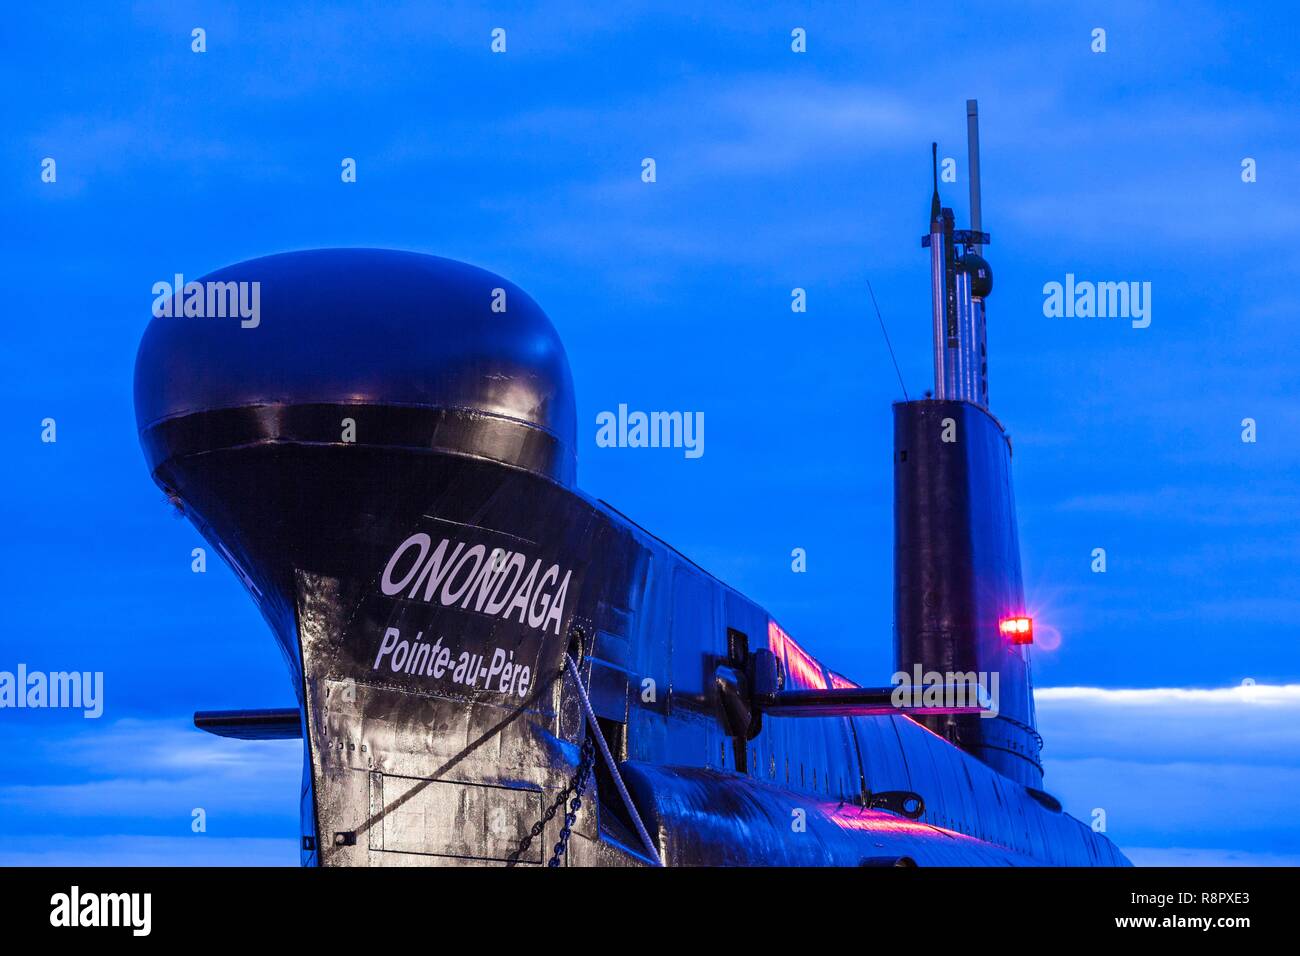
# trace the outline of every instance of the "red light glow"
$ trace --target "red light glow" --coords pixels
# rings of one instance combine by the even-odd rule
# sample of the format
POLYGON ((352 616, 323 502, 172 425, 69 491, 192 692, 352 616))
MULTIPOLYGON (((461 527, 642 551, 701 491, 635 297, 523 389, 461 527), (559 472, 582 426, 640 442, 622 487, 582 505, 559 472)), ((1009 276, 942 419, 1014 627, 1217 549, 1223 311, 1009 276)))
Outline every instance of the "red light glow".
POLYGON ((1057 650, 1062 645, 1062 636, 1060 631, 1056 628, 1040 621, 1035 628, 1034 644, 1037 649, 1049 651, 1057 650))
POLYGON ((999 623, 999 630, 1002 635, 1009 638, 1014 644, 1029 644, 1033 642, 1033 623, 1032 618, 1022 616, 1002 619, 999 623))
POLYGON ((826 679, 819 664, 773 621, 769 621, 769 647, 777 657, 784 661, 787 674, 792 685, 787 689, 827 689, 826 679))

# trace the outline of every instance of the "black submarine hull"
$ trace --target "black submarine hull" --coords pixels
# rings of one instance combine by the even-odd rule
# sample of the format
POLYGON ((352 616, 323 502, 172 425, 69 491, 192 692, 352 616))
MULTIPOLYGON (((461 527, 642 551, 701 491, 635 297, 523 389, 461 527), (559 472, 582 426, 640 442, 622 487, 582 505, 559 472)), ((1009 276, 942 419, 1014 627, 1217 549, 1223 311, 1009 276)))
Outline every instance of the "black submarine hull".
MULTIPOLYGON (((263 281, 263 317, 255 329, 154 318, 136 365, 141 438, 154 479, 239 575, 274 632, 293 682, 305 751, 300 823, 304 865, 501 865, 509 861, 573 775, 589 727, 563 660, 571 653, 618 772, 597 761, 563 861, 567 865, 1125 865, 1113 843, 1043 797, 905 716, 764 718, 752 738, 732 732, 721 677, 760 649, 771 650, 794 689, 853 686, 802 648, 767 612, 607 505, 573 488, 575 430, 568 372, 549 322, 522 292, 492 274, 429 257, 370 251, 331 251, 272 257, 222 270, 222 280, 263 281), (925 806, 916 820, 875 804, 878 794, 918 794, 925 806), (624 782, 654 851, 642 847, 616 789, 624 782), (487 305, 502 287, 511 291, 513 313, 494 316, 487 305), (319 352, 301 352, 304 332, 325 343, 319 352), (379 287, 383 309, 358 291, 379 287)), ((559 838, 562 811, 517 855, 520 864, 544 865, 559 838)))
MULTIPOLYGON (((189 516, 242 577, 275 631, 298 693, 303 732, 302 859, 306 865, 503 864, 575 770, 583 723, 573 686, 562 674, 563 654, 584 641, 582 676, 640 813, 665 863, 672 865, 855 865, 898 860, 924 865, 1117 865, 1124 861, 1108 840, 906 717, 767 719, 758 737, 747 742, 728 734, 711 671, 728 660, 727 629, 764 644, 772 621, 765 612, 608 508, 534 473, 471 457, 398 448, 351 447, 326 440, 330 412, 317 436, 263 438, 163 462, 156 477, 183 500, 189 516), (385 594, 384 573, 401 544, 422 533, 439 542, 519 554, 572 572, 559 627, 529 628, 529 610, 506 617, 457 594, 473 566, 442 580, 430 603, 423 600, 429 582, 412 579, 395 595, 385 594), (447 649, 447 667, 394 666, 392 651, 375 662, 391 628, 408 641, 447 649), (926 811, 918 821, 864 806, 863 794, 902 790, 923 795, 926 811), (491 663, 501 653, 530 676, 525 692, 491 663)), ((647 861, 603 772, 591 787, 592 812, 580 814, 567 861, 575 865, 641 865, 647 861)), ((537 865, 548 859, 560 825, 556 819, 519 862, 537 865)), ((393 565, 390 587, 416 567, 417 547, 393 565)), ((347 409, 365 427, 365 410, 347 409)))

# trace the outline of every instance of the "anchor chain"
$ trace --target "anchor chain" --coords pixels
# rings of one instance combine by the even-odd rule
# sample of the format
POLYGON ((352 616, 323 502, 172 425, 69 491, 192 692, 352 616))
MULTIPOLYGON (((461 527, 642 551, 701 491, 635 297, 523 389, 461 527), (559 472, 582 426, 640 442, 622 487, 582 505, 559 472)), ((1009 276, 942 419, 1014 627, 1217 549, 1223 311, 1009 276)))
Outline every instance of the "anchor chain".
POLYGON ((542 834, 546 826, 554 817, 559 809, 569 801, 562 828, 552 856, 548 862, 548 867, 558 867, 565 852, 577 814, 582 805, 581 797, 594 764, 595 746, 589 731, 581 747, 579 765, 566 786, 558 795, 542 816, 507 859, 507 866, 512 867, 518 864, 520 856, 527 851, 533 840, 542 834))

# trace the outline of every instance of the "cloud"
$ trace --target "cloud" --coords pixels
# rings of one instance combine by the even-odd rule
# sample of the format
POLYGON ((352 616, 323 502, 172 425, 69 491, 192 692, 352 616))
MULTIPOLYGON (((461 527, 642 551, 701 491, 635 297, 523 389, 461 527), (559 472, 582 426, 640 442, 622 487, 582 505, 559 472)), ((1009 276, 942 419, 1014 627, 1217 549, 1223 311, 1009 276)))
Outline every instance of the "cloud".
POLYGON ((1300 866, 1300 853, 1253 852, 1231 849, 1172 847, 1144 847, 1132 846, 1124 848, 1126 853, 1134 864, 1141 867, 1190 867, 1245 866, 1290 867, 1300 866))
POLYGON ((1210 688, 1161 688, 1113 689, 1090 687, 1070 687, 1044 688, 1036 692, 1036 699, 1056 703, 1080 703, 1092 705, 1107 705, 1168 708, 1172 706, 1201 705, 1230 706, 1235 708, 1241 705, 1271 707, 1300 708, 1300 684, 1276 685, 1244 684, 1230 687, 1210 688))
POLYGON ((1075 496, 1063 501, 1057 506, 1060 511, 1138 518, 1149 520, 1161 519, 1212 527, 1239 527, 1249 525, 1272 525, 1278 523, 1279 516, 1300 512, 1300 495, 1284 489, 1270 490, 1258 488, 1226 497, 1221 486, 1204 485, 1199 487, 1172 484, 1153 489, 1127 490, 1108 493, 1075 496))
POLYGON ((300 861, 296 844, 292 839, 236 838, 226 839, 204 835, 184 837, 165 837, 122 834, 83 837, 6 835, 0 846, 0 867, 39 866, 298 866, 300 861))
POLYGON ((1156 762, 1189 761, 1199 763, 1258 760, 1300 767, 1300 684, 1276 685, 1259 684, 1217 688, 1106 689, 1090 687, 1041 688, 1035 692, 1040 727, 1052 757, 1059 759, 1102 757, 1156 762))
POLYGON ((1230 864, 1267 864, 1272 858, 1300 858, 1300 825, 1296 821, 1294 793, 1300 792, 1300 684, 1198 688, 1107 689, 1092 687, 1047 688, 1036 692, 1039 727, 1045 741, 1045 785, 1075 815, 1088 821, 1096 808, 1105 811, 1109 835, 1122 847, 1136 847, 1148 862, 1186 858, 1230 864))
POLYGON ((833 163, 884 151, 912 146, 924 137, 922 112, 897 93, 863 86, 769 78, 741 81, 712 98, 705 106, 705 115, 716 118, 731 129, 719 135, 713 123, 707 125, 707 138, 685 145, 703 171, 727 174, 761 173, 767 175, 786 173, 798 166, 833 163))
POLYGON ((188 717, 151 720, 129 718, 116 721, 102 729, 88 730, 62 737, 51 747, 51 758, 89 772, 195 774, 229 779, 258 780, 267 772, 284 766, 286 760, 295 765, 301 761, 302 745, 297 741, 242 741, 214 736, 197 730, 188 717))
POLYGON ((187 726, 188 718, 170 718, 161 720, 129 720, 52 725, 10 724, 0 734, 6 751, 21 755, 22 773, 11 773, 0 791, 0 808, 11 829, 4 839, 47 829, 98 834, 134 829, 143 833, 189 832, 193 809, 202 808, 207 814, 209 833, 228 837, 257 836, 282 827, 290 844, 296 832, 303 752, 299 741, 243 741, 214 737, 187 726))

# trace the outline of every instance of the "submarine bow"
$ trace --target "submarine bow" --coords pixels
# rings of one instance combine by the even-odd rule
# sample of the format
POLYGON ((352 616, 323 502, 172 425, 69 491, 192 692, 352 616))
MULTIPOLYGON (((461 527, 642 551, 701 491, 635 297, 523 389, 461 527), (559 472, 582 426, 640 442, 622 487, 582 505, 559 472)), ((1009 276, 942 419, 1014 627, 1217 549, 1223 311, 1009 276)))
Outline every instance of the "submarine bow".
MULTIPOLYGON (((432 256, 376 250, 323 250, 271 256, 236 264, 178 286, 151 321, 138 350, 134 398, 140 437, 153 479, 238 574, 276 635, 298 699, 305 763, 302 809, 304 863, 355 863, 386 849, 465 860, 505 860, 540 814, 540 795, 560 786, 574 748, 554 735, 555 693, 540 674, 557 674, 577 588, 566 554, 582 554, 569 488, 576 468, 573 383, 561 341, 540 307, 521 288, 483 269, 432 256), (448 826, 429 833, 421 822, 434 807, 451 808, 448 826), (509 819, 492 832, 478 817, 503 806, 509 819), (497 721, 503 724, 489 749, 468 752, 497 721), (253 305, 239 315, 215 301, 253 305), (496 788, 504 770, 512 785, 496 788)), ((214 724, 234 736, 263 734, 256 711, 214 724)), ((286 718, 279 716, 275 734, 286 736, 286 718)))

